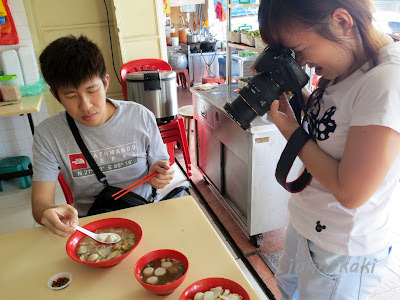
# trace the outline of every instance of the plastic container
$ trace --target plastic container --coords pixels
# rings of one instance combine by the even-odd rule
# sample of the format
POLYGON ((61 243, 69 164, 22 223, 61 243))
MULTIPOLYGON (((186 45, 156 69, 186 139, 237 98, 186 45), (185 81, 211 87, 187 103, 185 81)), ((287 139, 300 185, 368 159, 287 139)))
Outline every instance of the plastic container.
POLYGON ((19 85, 24 85, 23 75, 20 63, 17 52, 14 50, 5 50, 1 52, 0 53, 0 65, 2 65, 4 74, 7 75, 12 75, 14 74, 18 76, 14 79, 12 79, 12 84, 19 85))
POLYGON ((171 45, 174 46, 179 46, 179 38, 177 37, 171 37, 171 45))
MULTIPOLYGON (((220 57, 219 59, 218 57, 219 67, 219 76, 221 77, 225 77, 226 79, 226 57, 220 57)), ((239 76, 239 65, 238 58, 234 56, 232 56, 232 76, 239 76)))
POLYGON ((36 59, 33 48, 31 47, 20 47, 17 52, 21 67, 23 75, 24 80, 24 84, 27 85, 32 84, 38 82, 40 78, 39 71, 36 59))
POLYGON ((17 101, 21 100, 22 97, 21 92, 18 85, 14 84, 13 83, 13 79, 14 80, 18 77, 15 75, 7 75, 3 76, 0 76, 0 89, 3 101, 6 102, 17 101))

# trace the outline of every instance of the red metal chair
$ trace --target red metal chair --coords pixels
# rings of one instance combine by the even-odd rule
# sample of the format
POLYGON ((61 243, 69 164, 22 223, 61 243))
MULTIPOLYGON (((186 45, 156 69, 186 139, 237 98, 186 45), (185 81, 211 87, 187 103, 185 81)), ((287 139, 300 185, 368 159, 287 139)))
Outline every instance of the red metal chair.
MULTIPOLYGON (((178 115, 175 119, 168 123, 157 123, 164 143, 167 144, 167 150, 170 157, 170 162, 172 165, 175 161, 174 150, 175 143, 179 142, 183 153, 187 171, 188 178, 192 179, 192 169, 187 138, 183 118, 178 115)), ((139 59, 127 63, 122 66, 120 71, 121 79, 121 85, 125 100, 127 100, 127 92, 126 77, 127 73, 136 72, 143 70, 151 70, 157 69, 161 71, 172 71, 171 66, 166 62, 160 59, 139 59)))
POLYGON ((66 199, 67 204, 73 205, 73 196, 71 191, 68 185, 65 180, 61 174, 62 173, 59 173, 58 180, 63 192, 66 199))

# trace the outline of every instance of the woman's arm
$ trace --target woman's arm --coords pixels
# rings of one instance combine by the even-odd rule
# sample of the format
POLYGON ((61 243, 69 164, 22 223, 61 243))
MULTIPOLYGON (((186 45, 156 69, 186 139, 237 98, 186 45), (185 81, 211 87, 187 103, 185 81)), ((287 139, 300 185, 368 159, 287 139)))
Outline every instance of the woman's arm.
POLYGON ((309 141, 300 151, 299 156, 310 173, 324 186, 328 189, 343 206, 349 209, 354 209, 359 207, 365 203, 375 192, 381 184, 399 153, 400 149, 400 134, 392 129, 382 126, 371 125, 367 126, 356 126, 350 127, 342 159, 340 162, 334 159, 319 148, 316 143, 309 141))
MULTIPOLYGON (((384 126, 368 125, 370 126, 356 126, 350 127, 342 159, 340 162, 333 158, 322 150, 315 142, 309 140, 299 152, 299 156, 302 161, 311 175, 330 191, 340 204, 349 209, 354 209, 364 204, 375 192, 384 179, 400 151, 400 134, 392 129, 384 126)), ((274 101, 268 113, 287 141, 293 133, 299 126, 296 122, 292 110, 286 100, 281 98, 280 101, 274 101)))

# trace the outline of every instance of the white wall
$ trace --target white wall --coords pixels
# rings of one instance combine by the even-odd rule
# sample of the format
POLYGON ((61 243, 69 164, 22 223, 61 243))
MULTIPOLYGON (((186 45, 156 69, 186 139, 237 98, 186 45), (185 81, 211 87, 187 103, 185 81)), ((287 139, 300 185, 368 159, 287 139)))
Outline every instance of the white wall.
MULTIPOLYGON (((0 159, 7 157, 23 155, 28 156, 32 159, 32 143, 33 139, 27 116, 28 115, 4 117, 0 118, 0 159)), ((7 2, 15 23, 20 42, 19 45, 0 46, 0 52, 10 48, 16 50, 21 46, 28 46, 33 47, 31 33, 30 31, 23 0, 13 0, 7 2)), ((43 120, 49 116, 45 101, 43 101, 40 112, 31 114, 35 125, 39 124, 43 120)))

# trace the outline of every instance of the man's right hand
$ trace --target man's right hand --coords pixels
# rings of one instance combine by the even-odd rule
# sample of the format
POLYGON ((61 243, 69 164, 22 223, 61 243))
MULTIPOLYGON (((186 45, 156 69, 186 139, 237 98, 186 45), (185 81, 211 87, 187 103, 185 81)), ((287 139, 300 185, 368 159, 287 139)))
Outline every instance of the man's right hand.
POLYGON ((78 213, 76 209, 70 205, 64 204, 66 205, 60 205, 49 208, 44 211, 42 216, 41 223, 47 227, 51 232, 62 237, 67 237, 75 232, 75 226, 79 225, 78 213))

